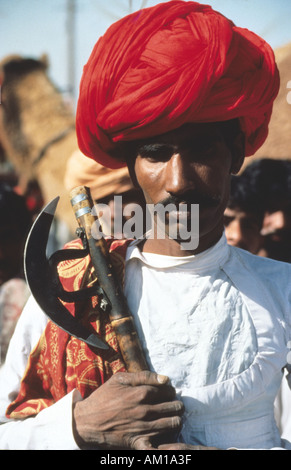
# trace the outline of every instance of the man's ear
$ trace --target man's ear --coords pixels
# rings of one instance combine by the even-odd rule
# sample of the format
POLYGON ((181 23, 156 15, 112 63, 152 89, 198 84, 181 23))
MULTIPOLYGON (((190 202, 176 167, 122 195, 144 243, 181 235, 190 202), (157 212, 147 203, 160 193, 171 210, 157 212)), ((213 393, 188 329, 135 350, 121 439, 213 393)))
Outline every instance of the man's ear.
POLYGON ((235 138, 232 147, 232 162, 230 172, 232 174, 237 174, 241 168, 244 161, 245 155, 245 137, 243 133, 244 132, 239 132, 235 138))

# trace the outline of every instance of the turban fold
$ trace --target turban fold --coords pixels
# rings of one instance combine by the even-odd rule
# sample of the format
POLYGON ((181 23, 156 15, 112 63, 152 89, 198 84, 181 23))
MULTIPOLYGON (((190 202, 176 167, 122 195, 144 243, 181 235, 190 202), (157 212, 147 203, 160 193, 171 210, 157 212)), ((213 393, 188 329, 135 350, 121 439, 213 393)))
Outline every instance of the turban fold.
POLYGON ((82 152, 105 166, 116 168, 123 166, 122 162, 111 157, 110 153, 122 142, 148 138, 176 129, 186 123, 202 123, 231 120, 238 117, 245 136, 246 156, 254 154, 266 139, 274 100, 279 90, 279 75, 271 47, 261 38, 248 30, 239 27, 209 6, 197 3, 172 0, 131 14, 113 24, 96 44, 84 69, 81 81, 76 120, 78 143, 82 152))
POLYGON ((66 166, 66 170, 64 178, 64 186, 69 191, 78 186, 84 185, 89 186, 93 200, 99 200, 106 197, 120 194, 134 189, 127 167, 116 169, 109 169, 87 157, 77 150, 69 158, 66 166))

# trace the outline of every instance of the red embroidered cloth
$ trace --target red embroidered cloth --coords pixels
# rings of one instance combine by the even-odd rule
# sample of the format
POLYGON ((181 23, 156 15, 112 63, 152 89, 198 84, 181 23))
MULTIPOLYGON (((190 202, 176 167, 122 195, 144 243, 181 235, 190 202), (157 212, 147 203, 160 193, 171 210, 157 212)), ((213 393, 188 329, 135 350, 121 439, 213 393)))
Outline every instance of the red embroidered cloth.
MULTIPOLYGON (((84 324, 98 332, 102 339, 110 345, 110 350, 102 350, 90 348, 87 344, 73 337, 49 321, 38 343, 30 355, 19 393, 15 401, 11 403, 6 412, 7 417, 14 418, 24 418, 35 415, 45 408, 50 406, 68 393, 74 389, 78 389, 84 399, 94 390, 110 378, 114 373, 125 370, 118 348, 117 341, 107 316, 104 312, 99 312, 98 303, 98 297, 94 296, 89 300, 75 305, 65 303, 66 308, 74 315, 81 311, 84 324)), ((94 280, 93 270, 89 256, 83 259, 61 262, 58 268, 60 279, 65 289, 69 291, 76 290, 91 285, 94 280)), ((110 249, 112 261, 120 276, 123 276, 125 255, 129 240, 110 240, 110 249)), ((80 240, 76 240, 66 245, 67 248, 82 248, 80 240)))

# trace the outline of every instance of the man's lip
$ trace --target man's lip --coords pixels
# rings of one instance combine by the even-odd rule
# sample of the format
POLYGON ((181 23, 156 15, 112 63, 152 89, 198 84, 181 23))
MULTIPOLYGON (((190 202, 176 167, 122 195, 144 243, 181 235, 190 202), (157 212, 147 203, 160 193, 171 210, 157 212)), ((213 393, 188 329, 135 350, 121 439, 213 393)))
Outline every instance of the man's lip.
POLYGON ((188 214, 188 215, 191 214, 191 210, 190 209, 184 210, 186 209, 178 209, 176 210, 170 211, 170 214, 175 214, 179 216, 184 216, 188 214))
POLYGON ((192 204, 186 203, 183 203, 176 205, 176 209, 173 209, 169 211, 169 214, 172 214, 180 217, 184 217, 190 215, 191 213, 191 208, 192 204))

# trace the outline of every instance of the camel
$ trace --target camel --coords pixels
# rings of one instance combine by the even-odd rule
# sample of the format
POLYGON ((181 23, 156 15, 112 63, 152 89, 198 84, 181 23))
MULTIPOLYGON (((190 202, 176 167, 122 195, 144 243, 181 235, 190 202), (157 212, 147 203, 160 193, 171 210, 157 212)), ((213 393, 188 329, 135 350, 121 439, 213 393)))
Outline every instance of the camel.
POLYGON ((0 144, 13 167, 19 179, 19 185, 24 193, 29 181, 36 180, 40 186, 45 204, 49 202, 56 196, 60 196, 56 216, 67 224, 72 233, 75 233, 76 223, 72 211, 68 194, 63 182, 67 161, 71 155, 78 147, 75 130, 75 115, 47 75, 48 64, 45 57, 38 59, 26 59, 19 56, 9 56, 0 63, 1 102, 0 109, 0 144))
POLYGON ((45 56, 39 59, 26 59, 19 56, 9 56, 0 63, 1 104, 0 109, 0 147, 11 163, 19 179, 19 185, 23 193, 30 181, 37 181, 42 192, 45 205, 57 196, 61 196, 59 202, 56 214, 57 218, 65 222, 72 235, 76 229, 76 222, 70 202, 69 195, 71 188, 78 185, 86 185, 90 187, 93 199, 97 200, 113 194, 121 194, 132 190, 133 186, 126 168, 111 170, 104 167, 83 155, 78 148, 75 127, 75 115, 47 75, 48 64, 45 56))

